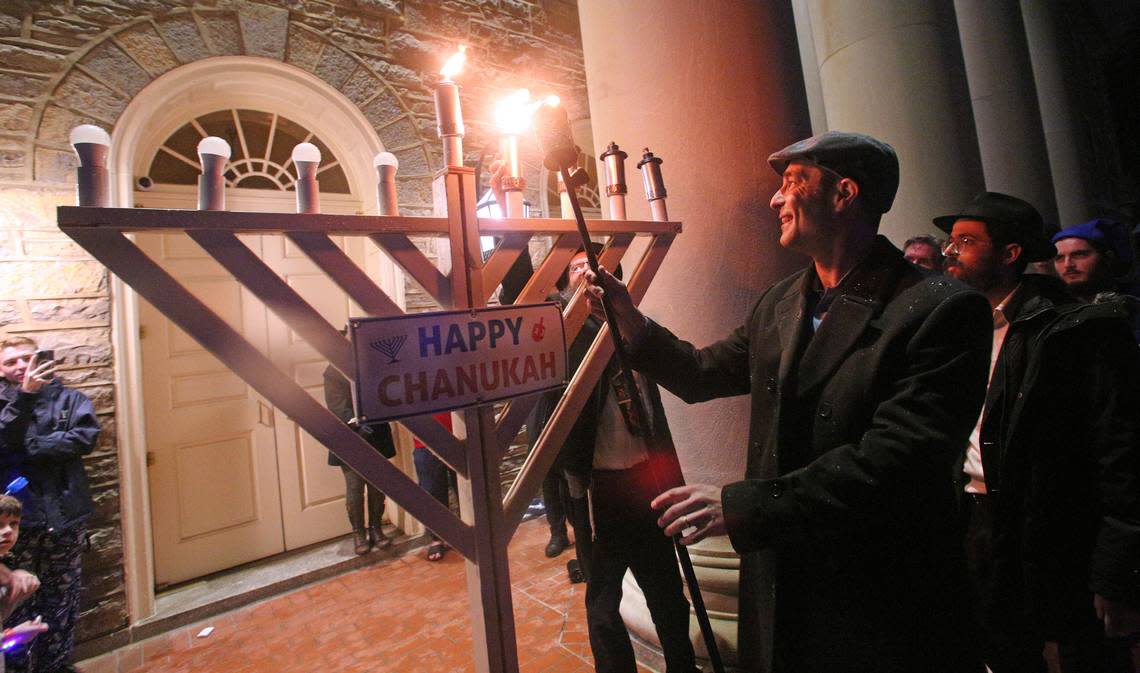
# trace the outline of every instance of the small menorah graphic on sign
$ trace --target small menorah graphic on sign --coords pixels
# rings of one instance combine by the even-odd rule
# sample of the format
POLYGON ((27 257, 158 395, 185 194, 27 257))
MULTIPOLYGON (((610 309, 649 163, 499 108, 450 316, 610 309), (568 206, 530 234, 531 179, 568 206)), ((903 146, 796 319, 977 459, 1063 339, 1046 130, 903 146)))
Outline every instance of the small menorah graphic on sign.
POLYGON ((398 362, 397 355, 404 344, 406 340, 406 335, 399 335, 370 342, 370 346, 374 349, 389 357, 388 365, 398 362))

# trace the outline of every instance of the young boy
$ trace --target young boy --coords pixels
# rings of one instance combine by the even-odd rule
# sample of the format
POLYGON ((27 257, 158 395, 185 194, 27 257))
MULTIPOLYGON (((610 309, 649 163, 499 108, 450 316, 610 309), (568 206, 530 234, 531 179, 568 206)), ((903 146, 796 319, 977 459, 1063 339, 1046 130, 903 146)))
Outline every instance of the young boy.
MULTIPOLYGON (((39 580, 33 574, 20 570, 12 571, 6 565, 0 564, 0 621, 4 621, 16 607, 39 587, 39 580)), ((17 541, 22 513, 22 504, 18 499, 10 495, 0 495, 0 559, 8 554, 17 541)), ((0 637, 0 650, 7 651, 32 641, 36 636, 50 628, 38 617, 33 620, 26 621, 10 629, 5 629, 0 637)), ((4 657, 0 653, 0 673, 4 671, 4 657)))

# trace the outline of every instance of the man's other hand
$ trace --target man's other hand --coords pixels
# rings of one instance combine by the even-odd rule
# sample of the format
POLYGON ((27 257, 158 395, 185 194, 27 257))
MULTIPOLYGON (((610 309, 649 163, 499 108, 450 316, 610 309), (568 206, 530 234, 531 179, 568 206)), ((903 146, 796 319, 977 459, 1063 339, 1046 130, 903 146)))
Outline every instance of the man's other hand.
POLYGON ((664 529, 664 533, 670 537, 681 534, 681 543, 687 545, 697 542, 709 536, 717 536, 726 534, 720 487, 700 484, 693 484, 674 488, 664 492, 651 502, 653 509, 664 510, 658 520, 658 525, 664 529), (690 531, 687 535, 683 531, 690 531))
POLYGON ((605 316, 602 300, 604 296, 609 298, 610 307, 613 312, 623 339, 627 344, 636 342, 646 327, 646 318, 634 304, 626 286, 603 266, 599 266, 599 273, 595 274, 588 269, 585 274, 586 292, 592 313, 603 321, 605 316))
POLYGON ((1106 598, 1094 593, 1094 606, 1097 616, 1104 624, 1105 632, 1108 637, 1122 637, 1140 634, 1140 609, 1125 604, 1121 602, 1106 598))
POLYGON ((501 159, 497 158, 488 166, 488 171, 490 175, 489 182, 489 186, 504 217, 506 216, 507 203, 502 185, 502 178, 507 175, 507 164, 501 159))

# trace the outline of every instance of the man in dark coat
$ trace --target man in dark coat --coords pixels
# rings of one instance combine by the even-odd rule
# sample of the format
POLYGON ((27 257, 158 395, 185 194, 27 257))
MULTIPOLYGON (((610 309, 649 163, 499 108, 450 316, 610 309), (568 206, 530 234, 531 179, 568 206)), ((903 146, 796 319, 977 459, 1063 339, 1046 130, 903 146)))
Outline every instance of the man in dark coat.
POLYGON ((41 616, 51 629, 35 641, 27 651, 7 653, 9 671, 51 672, 69 671, 80 604, 82 553, 87 547, 87 521, 94 510, 82 459, 93 451, 100 429, 92 401, 80 392, 65 386, 54 376, 55 362, 40 356, 33 341, 25 337, 7 337, 0 345, 0 486, 21 475, 29 481, 27 487, 15 493, 24 506, 20 537, 12 551, 15 567, 37 574, 42 587, 7 619, 10 626, 41 616))
POLYGON ((590 277, 592 294, 610 292, 634 365, 689 403, 749 393, 752 401, 746 479, 721 488, 697 484, 671 489, 654 501, 667 535, 682 532, 685 544, 725 532, 742 556, 739 649, 745 670, 808 673, 815 671, 975 671, 979 665, 970 640, 964 557, 956 521, 956 500, 949 474, 983 400, 989 344, 988 309, 983 298, 953 280, 925 275, 876 231, 882 213, 888 211, 898 185, 898 160, 891 146, 861 134, 829 132, 792 145, 768 158, 783 180, 770 205, 779 212, 781 245, 810 255, 812 264, 764 292, 741 327, 718 343, 699 350, 642 316, 613 276, 590 277))
MULTIPOLYGON (((643 436, 629 432, 611 383, 619 371, 615 359, 611 359, 564 443, 558 459, 567 483, 566 511, 574 531, 575 550, 587 583, 586 602, 588 632, 597 673, 636 673, 637 667, 630 637, 620 614, 623 578, 629 569, 642 591, 662 647, 667 673, 693 673, 695 656, 689 636, 690 607, 686 598, 673 544, 657 529, 655 512, 648 506, 655 494, 683 482, 658 387, 640 374, 635 375, 650 424, 643 436)), ((582 363, 602 324, 595 316, 589 316, 568 350, 568 367, 572 371, 582 363)), ((567 302, 581 284, 588 263, 584 250, 572 258, 563 297, 567 302)))
POLYGON ((1028 263, 1054 256, 1036 209, 1020 199, 997 193, 983 193, 957 214, 936 218, 935 224, 952 235, 946 245, 947 273, 972 285, 985 294, 993 309, 993 365, 987 397, 959 470, 967 524, 967 551, 987 664, 994 673, 1044 673, 1043 651, 1056 658, 1065 673, 1133 670, 1126 642, 1105 640, 1105 634, 1122 636, 1140 631, 1140 423, 1140 355, 1126 321, 1127 307, 1119 300, 1088 304, 1077 302, 1056 278, 1022 273, 1028 263))

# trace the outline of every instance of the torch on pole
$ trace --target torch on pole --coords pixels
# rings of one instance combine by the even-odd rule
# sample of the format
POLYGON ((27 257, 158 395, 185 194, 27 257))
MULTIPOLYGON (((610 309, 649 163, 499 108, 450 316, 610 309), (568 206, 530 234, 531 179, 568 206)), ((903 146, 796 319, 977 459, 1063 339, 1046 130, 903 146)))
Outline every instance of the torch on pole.
MULTIPOLYGON (((599 273, 598 259, 593 250, 589 234, 577 195, 577 188, 584 185, 588 179, 586 172, 576 167, 579 149, 573 142, 565 109, 557 105, 543 105, 536 110, 534 118, 535 131, 543 154, 545 167, 560 174, 565 185, 589 267, 595 274, 599 273)), ((623 349, 619 328, 609 295, 603 295, 602 302, 606 323, 614 343, 614 352, 619 368, 619 374, 612 383, 617 401, 629 423, 631 434, 639 435, 656 446, 647 411, 623 349)), ((693 564, 686 546, 680 542, 680 535, 675 535, 672 539, 714 673, 725 673, 710 620, 701 593, 693 564)), ((647 193, 655 219, 665 219, 665 192, 659 169, 661 161, 646 150, 645 158, 638 166, 643 169, 647 193)), ((664 492, 665 486, 657 461, 650 460, 650 471, 657 493, 664 492)), ((617 145, 610 144, 618 161, 610 160, 616 170, 608 171, 612 179, 624 176, 624 167, 616 171, 624 156, 619 155, 617 145)), ((617 195, 624 186, 615 186, 611 195, 617 195)), ((669 447, 675 460, 675 447, 669 447)))

